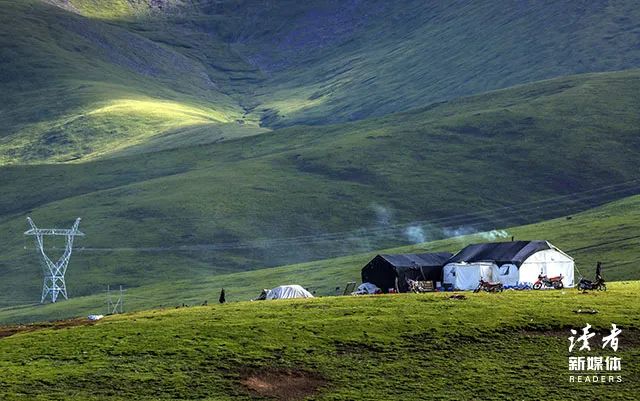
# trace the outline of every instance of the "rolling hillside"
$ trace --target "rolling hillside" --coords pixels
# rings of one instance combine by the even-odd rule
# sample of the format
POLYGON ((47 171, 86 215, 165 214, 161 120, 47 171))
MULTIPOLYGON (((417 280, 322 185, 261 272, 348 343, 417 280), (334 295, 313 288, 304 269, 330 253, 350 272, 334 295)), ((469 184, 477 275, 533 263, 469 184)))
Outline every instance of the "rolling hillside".
POLYGON ((426 3, 422 1, 350 1, 266 2, 261 0, 229 1, 26 0, 18 2, 5 0, 0 2, 0 96, 0 164, 76 161, 101 157, 133 147, 135 152, 147 149, 143 145, 154 140, 156 149, 222 141, 231 138, 262 133, 270 128, 301 124, 327 124, 384 115, 458 97, 564 75, 640 67, 640 52, 637 45, 640 16, 634 2, 559 2, 526 6, 514 1, 426 3))
POLYGON ((450 299, 451 293, 329 298, 238 303, 216 306, 159 310, 109 317, 92 326, 82 321, 14 328, 3 327, 0 336, 17 333, 0 339, 0 390, 7 400, 30 399, 100 400, 155 399, 250 400, 258 399, 303 400, 401 399, 406 400, 512 399, 527 400, 549 399, 580 400, 588 399, 633 400, 640 389, 639 353, 640 349, 640 305, 637 301, 639 282, 612 283, 608 292, 584 295, 576 291, 507 292, 498 294, 466 294, 466 299, 450 299), (569 383, 568 356, 594 356, 622 357, 621 371, 613 373, 614 383, 569 383), (597 334, 591 341, 593 351, 567 353, 569 330, 583 328, 588 323, 597 334), (617 351, 600 348, 601 337, 609 335, 612 323, 622 330, 617 351), (574 314, 574 310, 597 309, 596 315, 574 314), (64 327, 82 323, 85 327, 64 327))
POLYGON ((76 164, 3 167, 0 171, 4 194, 0 201, 0 227, 6 235, 0 251, 3 302, 30 302, 33 291, 40 286, 37 265, 24 232, 26 215, 32 215, 39 226, 65 226, 81 215, 87 237, 76 244, 92 251, 75 254, 69 274, 79 274, 73 295, 85 295, 102 291, 109 284, 124 284, 129 287, 172 279, 281 265, 436 239, 463 232, 530 223, 579 211, 638 192, 638 113, 639 75, 637 71, 579 76, 547 81, 438 104, 406 113, 341 125, 314 128, 294 127, 270 133, 211 145, 177 149, 76 164))
MULTIPOLYGON (((524 225, 584 211, 640 192, 640 171, 635 160, 640 148, 640 82, 637 11, 633 3, 564 3, 524 7, 508 1, 486 3, 462 1, 433 6, 420 1, 389 2, 331 1, 292 2, 232 1, 25 0, 20 2, 0 1, 0 231, 0 307, 30 304, 42 283, 30 240, 23 235, 28 214, 42 227, 64 227, 81 215, 87 237, 78 241, 69 274, 71 296, 98 296, 108 284, 161 289, 168 281, 183 280, 196 291, 215 276, 360 253, 504 227, 524 225)), ((636 277, 634 270, 616 270, 614 278, 636 277)), ((47 242, 50 254, 60 253, 61 242, 47 242)))
MULTIPOLYGON (((0 399, 14 400, 247 400, 598 399, 635 400, 640 389, 640 251, 640 8, 634 0, 522 2, 518 0, 426 2, 422 0, 0 0, 0 373, 0 399), (609 291, 584 293, 577 290, 442 293, 339 297, 348 281, 360 282, 361 267, 378 253, 456 251, 471 243, 508 240, 546 239, 576 259, 576 277, 593 277, 595 264, 600 260, 609 291), (28 215, 41 228, 65 228, 82 218, 66 279, 70 299, 40 305, 42 275, 32 238, 24 235, 28 215), (587 353, 566 351, 569 332, 589 323, 601 338, 615 324, 623 330, 617 352, 597 346, 598 355, 623 357, 621 377, 613 382, 578 385, 568 380, 567 357, 587 353), (247 303, 264 289, 284 284, 303 284, 319 298, 247 303), (88 314, 106 314, 106 288, 124 287, 124 313, 90 323, 88 314), (228 304, 215 302, 224 286, 228 304)), ((55 260, 64 252, 64 237, 45 237, 46 253, 55 260)))
MULTIPOLYGON (((378 251, 288 266, 227 274, 187 276, 178 279, 150 284, 151 280, 141 279, 134 274, 127 275, 125 302, 127 311, 147 309, 163 306, 196 305, 215 302, 221 287, 225 287, 228 301, 245 301, 257 297, 262 288, 269 288, 288 283, 299 283, 320 296, 335 295, 337 286, 341 292, 348 281, 360 281, 360 269, 378 253, 398 253, 444 251, 456 252, 468 244, 493 240, 489 233, 479 233, 382 251, 378 251)), ((507 235, 520 239, 546 239, 567 252, 575 259, 577 270, 576 278, 581 276, 593 278, 595 262, 600 261, 604 264, 603 276, 609 281, 640 280, 640 255, 637 251, 640 228, 640 196, 633 196, 589 211, 531 225, 505 228, 507 235)), ((73 266, 68 275, 68 285, 74 296, 67 301, 44 305, 37 304, 39 290, 34 268, 30 271, 34 277, 27 278, 25 271, 20 272, 20 284, 6 289, 7 294, 23 301, 13 304, 7 299, 0 311, 0 323, 41 321, 83 316, 94 313, 104 313, 106 300, 105 289, 109 278, 94 273, 90 275, 73 266), (76 297, 74 292, 86 285, 86 280, 92 280, 92 285, 103 279, 104 286, 96 289, 94 295, 76 297), (27 280, 34 283, 32 288, 27 285, 27 280)), ((88 260, 84 251, 74 256, 82 262, 88 260)), ((161 277, 167 279, 168 272, 161 277)), ((123 274, 117 271, 111 274, 123 274)))
MULTIPOLYGON (((76 160, 88 155, 94 157, 142 142, 153 136, 186 128, 213 126, 211 142, 221 139, 214 131, 228 126, 238 135, 238 121, 243 121, 244 109, 215 82, 224 74, 210 72, 216 67, 243 69, 246 63, 228 56, 216 57, 210 69, 170 46, 144 37, 124 27, 86 17, 40 0, 4 1, 0 3, 0 45, 2 52, 0 63, 3 72, 0 84, 2 89, 0 163, 76 160)), ((247 120, 240 134, 256 132, 257 122, 247 120)), ((112 3, 95 6, 114 7, 112 3)))
POLYGON ((294 263, 437 239, 461 233, 531 223, 583 210, 638 192, 638 143, 640 76, 638 71, 578 76, 547 81, 438 104, 406 113, 341 125, 322 127, 295 127, 212 145, 176 149, 75 164, 1 167, 0 173, 4 193, 0 201, 0 228, 6 235, 0 247, 0 303, 30 302, 41 282, 29 239, 23 235, 26 215, 31 215, 40 227, 69 225, 78 216, 83 217, 82 229, 88 234, 76 244, 88 250, 74 255, 69 275, 78 283, 71 294, 82 295, 101 292, 109 284, 124 284, 129 287, 175 279, 294 263))

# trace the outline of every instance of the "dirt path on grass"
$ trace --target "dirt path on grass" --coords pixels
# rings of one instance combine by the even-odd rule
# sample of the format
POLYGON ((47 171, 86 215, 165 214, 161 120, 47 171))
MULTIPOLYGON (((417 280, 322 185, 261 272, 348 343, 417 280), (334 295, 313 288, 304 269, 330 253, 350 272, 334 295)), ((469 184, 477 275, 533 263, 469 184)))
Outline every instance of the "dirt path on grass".
POLYGON ((71 319, 48 322, 19 325, 0 325, 0 339, 14 335, 19 333, 30 332, 47 329, 61 329, 69 327, 88 325, 92 325, 96 323, 95 321, 91 321, 86 318, 74 318, 76 319, 71 319))

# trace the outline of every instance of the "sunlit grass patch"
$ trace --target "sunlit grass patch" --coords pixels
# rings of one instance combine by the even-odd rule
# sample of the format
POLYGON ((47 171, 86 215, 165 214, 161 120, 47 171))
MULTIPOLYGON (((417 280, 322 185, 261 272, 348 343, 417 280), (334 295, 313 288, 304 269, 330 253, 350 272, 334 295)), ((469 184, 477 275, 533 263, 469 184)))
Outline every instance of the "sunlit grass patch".
POLYGON ((106 106, 100 107, 89 112, 88 115, 101 115, 110 114, 124 117, 127 116, 136 118, 151 118, 164 121, 166 125, 173 126, 182 126, 215 122, 219 122, 223 123, 231 121, 230 117, 220 112, 211 109, 207 109, 170 101, 151 99, 119 99, 111 102, 106 106))
POLYGON ((144 4, 145 9, 147 7, 146 2, 132 2, 125 0, 70 0, 70 6, 81 14, 88 17, 100 19, 119 19, 132 17, 136 14, 136 10, 141 8, 139 4, 135 9, 133 4, 140 3, 144 4))

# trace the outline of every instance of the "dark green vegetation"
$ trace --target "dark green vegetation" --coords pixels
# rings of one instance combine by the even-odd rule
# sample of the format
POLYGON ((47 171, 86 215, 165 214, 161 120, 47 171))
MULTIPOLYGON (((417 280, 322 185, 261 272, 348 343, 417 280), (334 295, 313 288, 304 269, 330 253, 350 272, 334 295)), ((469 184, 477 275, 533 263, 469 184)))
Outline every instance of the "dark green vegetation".
MULTIPOLYGON (((182 294, 167 283, 182 279, 186 290, 208 287, 219 275, 346 255, 444 238, 456 234, 527 224, 576 213, 638 193, 640 136, 640 51, 637 45, 638 8, 629 0, 613 4, 561 2, 525 7, 509 2, 458 2, 435 6, 419 0, 397 2, 317 1, 303 2, 221 1, 33 0, 0 2, 0 233, 0 305, 11 308, 38 300, 40 273, 30 240, 22 235, 28 214, 42 227, 64 227, 81 215, 87 237, 79 240, 68 275, 71 297, 100 297, 108 284, 146 293, 135 308, 182 300, 182 294)), ((608 240, 591 227, 575 234, 575 242, 584 246, 608 240)), ((81 300, 50 307, 65 315, 100 304, 81 300)), ((617 279, 638 277, 625 250, 614 258, 630 264, 614 273, 617 279)), ((36 318, 49 310, 26 307, 19 314, 12 309, 5 319, 36 318)), ((550 231, 537 234, 565 248, 575 243, 550 231)), ((246 288, 267 287, 256 274, 246 288)), ((63 243, 52 241, 49 251, 54 256, 63 243)))
MULTIPOLYGON (((130 274, 126 287, 125 310, 129 311, 161 306, 199 305, 205 302, 214 303, 222 286, 226 289, 227 301, 245 301, 258 296, 262 288, 271 288, 284 284, 300 284, 319 295, 335 295, 338 286, 341 292, 348 281, 360 281, 360 269, 379 251, 351 256, 287 266, 236 273, 212 275, 201 274, 171 282, 166 281, 148 285, 152 280, 130 274), (142 285, 136 289, 131 285, 142 285)), ((593 280, 596 261, 602 261, 604 266, 603 275, 608 280, 640 279, 640 254, 637 250, 640 230, 640 214, 636 213, 640 205, 640 196, 635 196, 585 212, 532 225, 508 228, 508 235, 521 239, 544 238, 571 254, 575 258, 577 270, 576 280, 582 275, 593 280)), ((21 322, 68 318, 96 313, 105 313, 106 296, 102 291, 106 288, 108 276, 100 276, 95 271, 90 274, 72 268, 68 275, 68 285, 72 292, 83 285, 83 280, 103 281, 104 285, 95 289, 96 295, 74 297, 68 301, 45 305, 33 304, 39 294, 38 281, 34 278, 32 287, 27 294, 24 284, 5 290, 11 295, 24 297, 26 305, 0 308, 0 322, 21 322)), ((488 241, 485 235, 476 234, 388 250, 383 253, 397 253, 443 251, 456 251, 470 243, 488 241)), ((87 260, 84 252, 73 256, 78 258, 77 265, 87 260)), ((169 270, 163 276, 170 274, 169 270)))
POLYGON ((466 294, 466 299, 449 299, 450 293, 356 297, 343 297, 288 301, 245 302, 216 306, 158 310, 107 318, 92 326, 18 334, 0 339, 0 391, 9 399, 127 400, 168 399, 241 400, 258 398, 241 383, 263 382, 278 389, 286 388, 286 380, 277 380, 279 374, 293 371, 319 379, 324 383, 312 399, 327 400, 384 399, 401 400, 448 399, 580 399, 635 400, 640 389, 640 305, 638 301, 639 282, 612 283, 608 292, 584 294, 574 291, 508 292, 497 294, 466 294), (568 352, 570 329, 580 329, 589 323, 598 334, 591 341, 592 353, 574 351, 573 355, 615 355, 622 358, 622 383, 600 384, 569 383, 568 352), (618 352, 601 348, 601 337, 609 335, 612 322, 621 328, 618 352), (597 315, 575 314, 578 309, 597 309, 597 315))
POLYGON ((402 243, 403 229, 419 219, 428 239, 442 237, 442 228, 464 224, 478 228, 505 227, 562 215, 638 191, 636 184, 546 200, 637 178, 638 114, 639 73, 634 71, 553 80, 454 101, 403 114, 344 125, 313 128, 294 128, 225 143, 70 165, 9 166, 0 170, 4 193, 0 203, 2 231, 8 235, 2 245, 3 297, 13 302, 30 300, 40 284, 33 254, 24 252, 24 217, 30 213, 41 227, 69 224, 78 214, 85 218, 81 228, 89 235, 77 245, 94 248, 134 248, 129 250, 93 252, 74 255, 70 274, 77 274, 74 295, 83 295, 103 289, 108 283, 131 286, 223 270, 255 268, 325 257, 402 243), (350 231, 329 243, 299 243, 243 249, 198 248, 180 252, 176 247, 206 244, 234 244, 264 238, 322 235, 350 231), (357 229, 366 229, 382 235, 362 244, 357 229), (388 228, 395 223, 404 223, 398 230, 388 228), (151 248, 143 253, 135 248, 151 248), (493 209, 515 205, 512 209, 493 209))
MULTIPOLYGON (((0 399, 128 400, 133 399, 256 399, 248 388, 276 388, 266 395, 294 394, 329 400, 380 399, 635 399, 640 389, 640 305, 638 299, 639 280, 640 184, 640 48, 638 44, 640 10, 633 0, 612 2, 426 1, 101 0, 0 0, 0 322, 25 322, 105 313, 105 287, 126 286, 125 311, 154 310, 107 318, 89 327, 86 320, 37 326, 0 327, 0 399), (466 295, 467 299, 449 299, 449 294, 324 298, 295 302, 257 302, 173 309, 175 305, 214 303, 222 286, 230 301, 246 301, 266 287, 298 282, 320 295, 333 295, 354 279, 376 249, 399 247, 386 252, 458 250, 468 243, 491 240, 496 236, 548 240, 574 256, 580 273, 591 277, 596 260, 602 260, 610 291, 583 295, 576 290, 466 295), (70 300, 39 306, 41 278, 31 239, 22 235, 29 214, 40 227, 66 227, 79 215, 87 237, 78 239, 67 276, 70 300), (575 385, 568 382, 567 335, 589 322, 603 335, 613 322, 623 329, 618 355, 623 357, 623 383, 575 385), (595 308, 598 315, 576 315, 573 310, 595 308), (299 389, 277 387, 295 381, 299 389), (477 233, 502 227, 509 232, 477 233)), ((46 242, 50 256, 61 253, 62 241, 46 242)))
POLYGON ((179 278, 201 278, 216 273, 274 266, 441 238, 456 232, 514 226, 573 213, 638 192, 638 177, 640 72, 632 71, 556 79, 452 101, 405 113, 343 125, 320 127, 293 127, 261 135, 209 145, 75 164, 8 166, 0 169, 3 195, 0 201, 0 229, 6 236, 0 247, 1 303, 31 302, 41 285, 35 255, 22 249, 33 245, 22 234, 29 213, 41 227, 68 225, 80 214, 87 237, 79 240, 77 246, 91 249, 73 255, 69 275, 73 296, 102 292, 107 284, 132 287, 179 278), (410 240, 404 231, 414 225, 423 230, 424 238, 410 240), (294 237, 296 241, 258 241, 294 237))
POLYGON ((543 79, 579 73, 619 70, 640 66, 640 50, 637 45, 639 10, 634 1, 604 2, 553 2, 535 5, 511 1, 437 3, 412 0, 399 2, 322 0, 265 2, 260 0, 180 1, 4 0, 0 2, 0 127, 0 163, 61 161, 100 157, 162 136, 161 147, 181 146, 200 141, 210 142, 261 132, 258 126, 275 127, 294 124, 318 124, 354 120, 401 111, 439 101, 543 79), (195 140, 185 133, 201 132, 195 140), (178 141, 165 139, 178 133, 178 141))

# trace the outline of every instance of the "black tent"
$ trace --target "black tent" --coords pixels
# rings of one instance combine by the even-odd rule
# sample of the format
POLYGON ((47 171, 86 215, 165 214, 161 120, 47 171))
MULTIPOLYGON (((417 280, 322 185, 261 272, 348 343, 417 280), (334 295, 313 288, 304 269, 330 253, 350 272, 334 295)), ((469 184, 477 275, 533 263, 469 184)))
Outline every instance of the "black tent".
POLYGON ((395 288, 397 279, 398 290, 406 293, 409 289, 406 279, 425 281, 441 281, 442 277, 442 268, 447 261, 451 258, 452 253, 443 253, 406 254, 386 255, 378 255, 363 267, 361 274, 362 278, 362 282, 369 282, 376 285, 386 293, 391 288, 395 288))
POLYGON ((547 241, 533 240, 535 241, 518 241, 487 243, 475 244, 469 245, 452 257, 447 263, 455 263, 494 262, 499 266, 505 264, 513 264, 519 267, 526 259, 535 253, 542 250, 554 249, 547 241))

